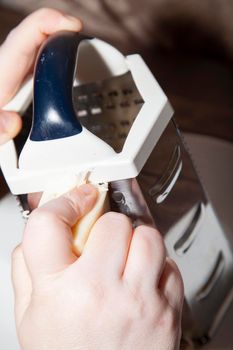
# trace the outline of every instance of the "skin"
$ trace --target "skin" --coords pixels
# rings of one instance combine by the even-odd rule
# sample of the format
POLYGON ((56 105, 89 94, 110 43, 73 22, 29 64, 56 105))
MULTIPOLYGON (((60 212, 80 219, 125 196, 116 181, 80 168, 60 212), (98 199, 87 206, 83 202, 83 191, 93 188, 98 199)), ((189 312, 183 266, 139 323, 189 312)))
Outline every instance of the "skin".
POLYGON ((66 349, 77 350, 81 349, 126 350, 136 349, 141 350, 150 350, 154 349, 169 350, 179 349, 181 329, 180 324, 183 299, 183 283, 178 269, 174 262, 167 258, 162 237, 154 228, 142 226, 133 229, 129 219, 122 214, 111 212, 102 216, 93 227, 83 253, 79 259, 72 251, 72 233, 71 229, 75 222, 92 208, 96 199, 96 190, 90 185, 84 185, 49 203, 33 211, 26 227, 22 245, 16 249, 13 255, 13 278, 15 294, 16 324, 22 350, 66 349))
MULTIPOLYGON (((12 256, 12 277, 15 295, 15 313, 18 336, 22 350, 80 350, 116 350, 149 350, 153 349, 170 350, 179 348, 181 329, 181 316, 183 300, 183 283, 178 268, 172 260, 167 258, 163 240, 159 232, 150 227, 140 226, 134 229, 129 219, 124 215, 111 212, 102 216, 93 227, 82 256, 77 258, 72 249, 72 226, 94 206, 97 197, 96 190, 90 185, 83 185, 33 211, 26 226, 22 244, 15 249, 12 256)), ((1 83, 4 89, 0 89, 0 107, 4 106, 13 96, 31 68, 38 48, 48 35, 62 29, 80 31, 82 22, 74 18, 66 17, 59 12, 49 9, 42 9, 29 16, 15 29, 10 34, 0 49, 0 69, 1 83)), ((21 122, 17 113, 0 111, 0 142, 4 143, 20 131, 21 122)))

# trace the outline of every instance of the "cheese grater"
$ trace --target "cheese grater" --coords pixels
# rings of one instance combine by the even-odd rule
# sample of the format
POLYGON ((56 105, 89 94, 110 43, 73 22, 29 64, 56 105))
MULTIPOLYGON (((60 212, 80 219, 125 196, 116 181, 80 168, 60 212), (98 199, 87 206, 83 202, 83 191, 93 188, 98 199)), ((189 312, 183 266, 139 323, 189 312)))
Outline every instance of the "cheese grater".
MULTIPOLYGON (((38 57, 34 77, 34 102, 33 121, 29 136, 18 158, 15 153, 13 140, 1 147, 0 152, 1 167, 12 193, 17 194, 49 190, 53 187, 56 178, 69 178, 84 173, 89 173, 88 180, 94 183, 98 183, 130 178, 137 176, 172 115, 172 110, 167 98, 142 59, 139 55, 132 55, 125 57, 113 47, 97 39, 90 39, 72 32, 63 32, 50 37, 40 51, 38 57), (144 102, 141 106, 140 110, 130 128, 121 151, 120 152, 95 134, 89 131, 82 123, 82 119, 77 117, 74 109, 72 88, 75 81, 79 89, 85 89, 86 95, 79 95, 79 104, 82 108, 78 112, 80 118, 84 110, 85 104, 80 98, 88 98, 87 103, 91 103, 91 113, 98 114, 98 97, 107 89, 109 100, 112 92, 108 89, 112 86, 117 86, 122 82, 133 81, 144 102), (97 68, 93 69, 94 62, 97 68), (85 148, 85 153, 81 151, 85 148)), ((107 106, 108 115, 116 115, 112 109, 107 106)))
MULTIPOLYGON (((201 184, 181 135, 172 117, 172 110, 165 96, 147 69, 144 62, 137 56, 127 59, 109 45, 97 39, 79 37, 79 52, 76 64, 77 66, 72 91, 73 106, 76 117, 86 130, 100 139, 113 150, 109 158, 107 157, 101 171, 112 169, 101 176, 97 173, 93 176, 92 167, 84 169, 88 172, 90 181, 109 181, 111 208, 131 217, 134 227, 142 223, 156 226, 163 235, 168 253, 177 263, 184 279, 186 300, 183 317, 183 327, 184 335, 202 344, 212 337, 217 326, 220 322, 232 298, 231 290, 233 279, 233 269, 232 254, 227 237, 220 224, 209 200, 201 184), (127 139, 131 134, 136 122, 137 132, 133 145, 138 149, 129 156, 135 166, 128 173, 126 169, 119 175, 117 162, 111 161, 112 154, 117 157, 125 151, 127 139), (137 64, 132 67, 125 62, 133 62, 136 57, 137 64), (141 136, 146 134, 144 141, 140 143, 141 136)), ((12 185, 15 175, 10 178, 5 157, 12 146, 8 144, 0 152, 2 168, 13 192, 21 194, 20 199, 24 209, 28 210, 26 197, 23 193, 45 189, 43 180, 44 172, 40 173, 41 183, 36 175, 26 173, 28 181, 33 178, 40 185, 26 183, 22 180, 19 187, 12 185)), ((29 135, 32 121, 32 108, 30 105, 24 114, 24 130, 16 139, 16 148, 19 155, 29 135)), ((43 49, 38 62, 39 66, 46 60, 43 49)), ((78 158, 75 147, 71 152, 78 158)), ((66 56, 66 51, 63 47, 62 55, 66 56)), ((53 57, 54 51, 50 50, 49 55, 53 57)), ((81 148, 81 152, 85 153, 85 148, 81 148)), ((29 88, 25 96, 29 96, 29 88)), ((54 172, 50 173, 54 180, 54 172)))

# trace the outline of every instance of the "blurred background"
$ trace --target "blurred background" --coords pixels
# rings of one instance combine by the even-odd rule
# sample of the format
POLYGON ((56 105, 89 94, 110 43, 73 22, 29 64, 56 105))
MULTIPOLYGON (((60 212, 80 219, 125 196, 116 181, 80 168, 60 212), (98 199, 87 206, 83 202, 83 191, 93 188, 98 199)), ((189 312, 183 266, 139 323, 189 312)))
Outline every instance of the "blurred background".
MULTIPOLYGON (((175 118, 181 130, 187 135, 187 139, 190 143, 190 148, 220 219, 225 225, 233 230, 232 200, 233 196, 233 71, 233 0, 227 0, 128 0, 57 0, 53 1, 39 0, 0 0, 0 43, 4 40, 10 30, 18 24, 27 14, 41 7, 50 7, 57 8, 81 18, 84 24, 84 32, 92 36, 96 36, 109 42, 126 54, 133 53, 140 53, 147 63, 168 97, 175 111, 175 118)), ((214 338, 204 349, 227 350, 233 349, 232 321, 233 311, 231 307, 214 338)))

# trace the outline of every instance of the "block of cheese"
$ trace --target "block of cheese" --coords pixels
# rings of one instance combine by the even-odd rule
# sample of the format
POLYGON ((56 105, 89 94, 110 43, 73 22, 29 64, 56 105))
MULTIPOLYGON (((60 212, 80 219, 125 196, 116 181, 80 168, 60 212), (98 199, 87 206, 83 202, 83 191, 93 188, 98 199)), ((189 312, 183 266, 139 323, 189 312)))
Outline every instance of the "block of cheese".
MULTIPOLYGON (((91 230, 94 224, 100 216, 109 210, 108 193, 108 184, 102 184, 100 185, 94 185, 97 189, 98 193, 97 201, 91 211, 83 217, 76 223, 72 229, 73 235, 73 241, 74 249, 75 253, 79 256, 82 252, 91 230)), ((42 196, 39 205, 40 206, 53 199, 57 198, 63 194, 75 187, 72 183, 72 186, 63 186, 63 189, 59 188, 59 191, 45 191, 42 196)), ((83 180, 82 182, 75 185, 77 186, 83 184, 83 180)))
POLYGON ((106 185, 98 185, 97 187, 98 193, 98 197, 95 205, 90 212, 80 219, 72 229, 74 237, 74 249, 77 255, 81 254, 84 248, 86 242, 89 236, 91 229, 98 218, 106 212, 109 211, 109 204, 106 185))

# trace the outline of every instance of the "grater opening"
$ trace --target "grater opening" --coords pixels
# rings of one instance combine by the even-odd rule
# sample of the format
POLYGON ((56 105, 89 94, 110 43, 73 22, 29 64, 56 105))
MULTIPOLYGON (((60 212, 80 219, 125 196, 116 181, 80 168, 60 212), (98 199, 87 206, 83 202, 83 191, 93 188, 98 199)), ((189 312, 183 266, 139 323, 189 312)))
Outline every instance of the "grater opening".
POLYGON ((94 134, 110 145, 116 152, 121 152, 131 127, 144 102, 133 80, 131 72, 127 72, 127 73, 92 83, 85 84, 74 86, 73 101, 77 116, 81 121, 82 125, 94 134))
POLYGON ((73 96, 73 102, 77 115, 81 122, 87 129, 110 145, 116 152, 121 152, 130 129, 141 107, 144 102, 135 84, 132 76, 126 63, 125 57, 117 50, 108 44, 96 39, 84 40, 80 43, 78 50, 73 96))

